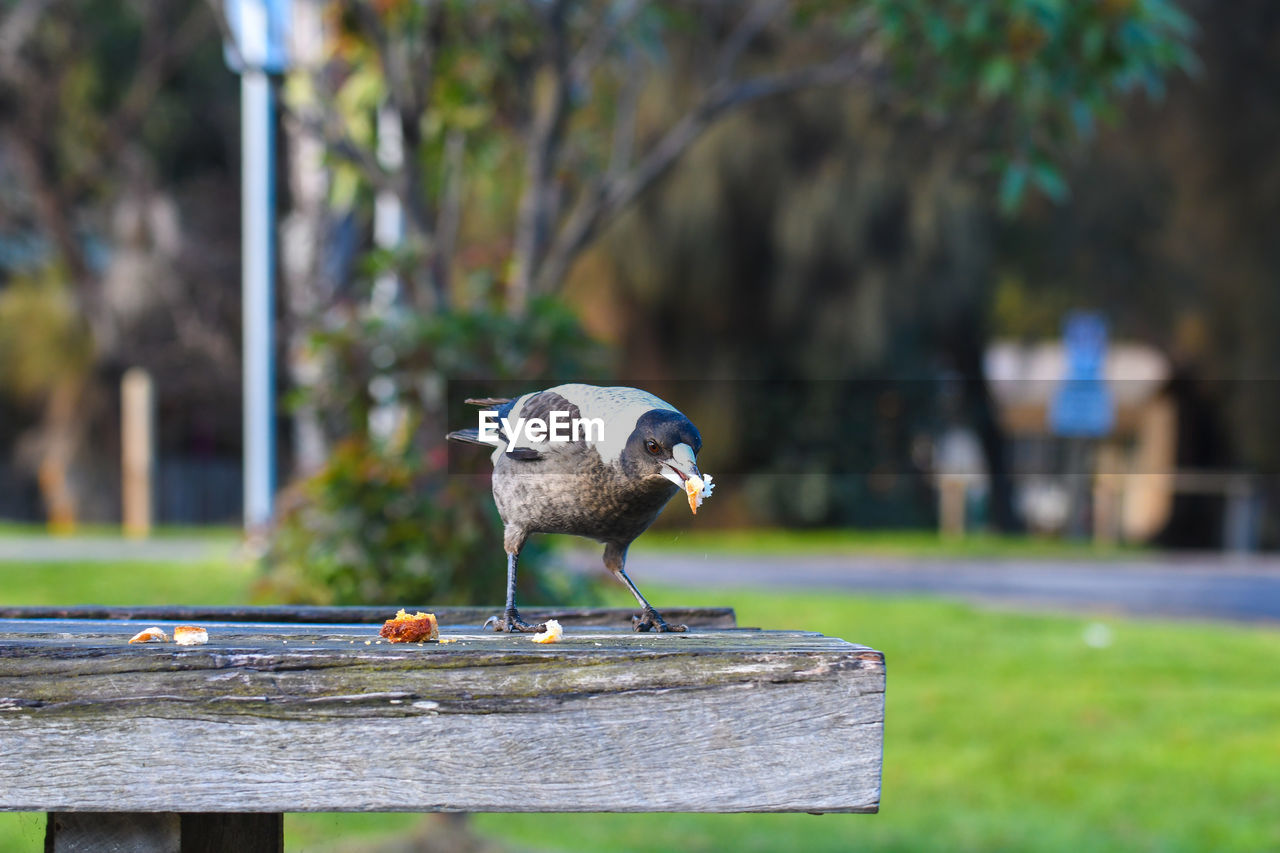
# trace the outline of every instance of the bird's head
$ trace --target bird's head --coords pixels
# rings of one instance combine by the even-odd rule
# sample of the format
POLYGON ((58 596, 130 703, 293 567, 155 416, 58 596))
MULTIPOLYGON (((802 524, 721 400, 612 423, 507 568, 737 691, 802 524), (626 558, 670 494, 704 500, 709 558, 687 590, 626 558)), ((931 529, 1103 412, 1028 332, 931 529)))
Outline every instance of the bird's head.
POLYGON ((681 488, 690 476, 701 476, 695 458, 702 445, 701 437, 696 427, 681 413, 667 409, 654 409, 640 416, 621 454, 620 461, 623 467, 631 476, 652 481, 663 478, 681 488))

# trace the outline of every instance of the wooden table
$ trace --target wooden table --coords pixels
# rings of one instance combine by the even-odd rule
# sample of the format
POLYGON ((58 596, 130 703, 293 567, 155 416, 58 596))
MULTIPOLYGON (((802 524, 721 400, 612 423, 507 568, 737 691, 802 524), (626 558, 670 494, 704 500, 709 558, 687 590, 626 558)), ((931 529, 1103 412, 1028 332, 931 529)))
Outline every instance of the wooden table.
POLYGON ((629 610, 527 611, 530 621, 554 614, 567 628, 562 643, 538 646, 528 636, 487 633, 479 627, 488 609, 436 608, 447 643, 391 644, 376 636, 388 608, 159 609, 0 609, 0 810, 50 812, 50 850, 76 850, 79 839, 117 832, 137 850, 279 849, 280 814, 301 811, 492 811, 875 812, 879 804, 886 672, 881 652, 808 632, 739 629, 730 609, 667 610, 669 621, 689 624, 688 634, 632 634, 629 610), (208 645, 127 644, 130 635, 154 623, 168 631, 178 623, 200 623, 210 634, 208 645))

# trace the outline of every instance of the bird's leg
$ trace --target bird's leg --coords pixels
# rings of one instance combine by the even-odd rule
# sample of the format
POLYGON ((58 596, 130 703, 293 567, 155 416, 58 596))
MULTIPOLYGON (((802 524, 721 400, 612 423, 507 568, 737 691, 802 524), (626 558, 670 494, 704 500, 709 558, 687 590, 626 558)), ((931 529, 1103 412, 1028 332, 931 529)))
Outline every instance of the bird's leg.
POLYGON ((608 543, 603 557, 605 565, 631 592, 641 607, 642 613, 633 617, 633 630, 637 632, 655 631, 660 632, 684 632, 688 630, 686 625, 669 625, 643 596, 625 572, 626 546, 619 547, 608 543))
POLYGON ((507 547, 507 585, 506 604, 504 615, 490 617, 483 626, 499 632, 512 632, 533 633, 545 630, 545 624, 530 625, 521 618, 515 606, 516 574, 520 547, 524 544, 522 535, 514 548, 507 547))

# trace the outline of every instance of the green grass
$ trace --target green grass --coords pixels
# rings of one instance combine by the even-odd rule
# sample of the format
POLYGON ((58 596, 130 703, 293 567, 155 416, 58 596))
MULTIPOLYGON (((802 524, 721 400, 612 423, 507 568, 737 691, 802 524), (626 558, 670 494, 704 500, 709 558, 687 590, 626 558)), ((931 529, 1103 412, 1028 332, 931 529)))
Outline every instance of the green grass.
MULTIPOLYGON (((1280 848, 1280 688, 1280 631, 1267 627, 1018 614, 928 599, 864 597, 842 593, 702 590, 644 587, 659 605, 729 604, 737 608, 740 624, 815 630, 877 647, 887 655, 888 679, 884 788, 879 815, 478 815, 473 824, 485 835, 524 849, 590 851, 878 851, 1133 851, 1263 850, 1280 848), (1109 645, 1088 645, 1085 630, 1096 621, 1110 628, 1109 645)), ((46 576, 0 564, 0 603, 150 602, 218 603, 241 600, 252 576, 244 566, 54 566, 46 576)), ((295 815, 286 819, 287 848, 318 851, 411 829, 421 819, 403 815, 295 815)), ((42 822, 33 815, 0 815, 0 851, 39 851, 42 822)), ((608 590, 609 602, 627 606, 625 590, 608 590)), ((679 768, 652 767, 679 777, 679 768)))
POLYGON ((105 562, 83 563, 66 562, 32 563, 0 561, 0 605, 75 605, 79 604, 130 605, 182 604, 217 605, 246 603, 256 571, 248 562, 228 562, 209 560, 189 563, 135 562, 105 562))
POLYGON ((1280 692, 1275 686, 1280 636, 1274 629, 1107 619, 1111 645, 1094 649, 1084 639, 1090 619, 994 612, 935 600, 862 598, 840 594, 725 593, 654 589, 656 600, 687 604, 732 603, 742 624, 808 628, 875 646, 887 655, 888 686, 884 784, 881 814, 874 816, 777 816, 485 815, 476 820, 481 831, 551 850, 623 851, 659 849, 760 851, 927 850, 1149 850, 1174 851, 1275 849, 1280 846, 1280 692))

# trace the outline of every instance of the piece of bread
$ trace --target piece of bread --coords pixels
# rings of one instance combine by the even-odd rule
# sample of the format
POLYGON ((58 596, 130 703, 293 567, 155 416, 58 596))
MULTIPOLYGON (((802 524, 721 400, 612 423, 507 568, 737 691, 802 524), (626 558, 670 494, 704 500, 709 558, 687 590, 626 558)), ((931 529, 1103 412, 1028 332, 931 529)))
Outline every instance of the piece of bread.
POLYGON ((206 629, 198 626, 182 625, 174 627, 174 641, 180 645, 194 645, 207 643, 209 638, 206 629))
POLYGON ((439 639, 438 623, 434 614, 419 612, 411 616, 403 609, 400 609, 394 618, 384 622, 379 635, 393 643, 419 642, 439 639))
POLYGON ((168 636, 158 627, 150 627, 134 635, 127 643, 168 642, 168 636))
POLYGON ((563 629, 560 623, 556 620, 548 620, 544 625, 544 631, 535 634, 532 638, 533 642, 545 644, 559 642, 563 636, 563 629))
POLYGON ((704 473, 701 477, 695 476, 689 478, 685 481, 684 486, 692 513, 696 515, 697 510, 704 498, 710 496, 714 488, 712 484, 712 476, 704 473))
POLYGON ((692 513, 696 515, 697 510, 700 503, 702 486, 700 482, 693 478, 689 478, 685 483, 684 487, 687 495, 689 505, 692 513))

